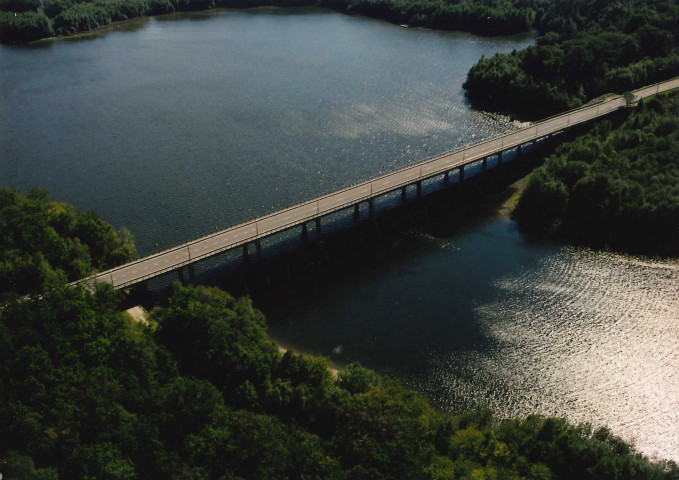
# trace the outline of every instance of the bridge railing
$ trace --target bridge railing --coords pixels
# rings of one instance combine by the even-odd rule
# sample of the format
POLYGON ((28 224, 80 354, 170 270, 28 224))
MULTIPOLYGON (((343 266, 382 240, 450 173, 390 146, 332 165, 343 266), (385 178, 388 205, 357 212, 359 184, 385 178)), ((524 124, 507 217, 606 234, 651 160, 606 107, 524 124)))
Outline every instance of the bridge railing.
MULTIPOLYGON (((306 221, 338 211, 374 197, 441 174, 486 157, 494 152, 518 146, 618 109, 627 102, 618 95, 556 115, 506 134, 500 134, 467 146, 461 146, 453 150, 369 179, 291 206, 181 244, 91 276, 73 283, 104 281, 119 287, 126 286, 209 257, 243 244, 290 228, 306 221), (163 257, 172 259, 172 264, 140 275, 132 281, 115 282, 114 275, 124 270, 151 264, 156 260, 160 261, 163 257), (217 242, 218 237, 233 237, 224 243, 217 242), (209 248, 209 244, 216 244, 214 248, 209 248), (207 249, 199 253, 194 250, 207 249)), ((679 77, 668 81, 659 83, 633 91, 637 99, 679 88, 679 77)))

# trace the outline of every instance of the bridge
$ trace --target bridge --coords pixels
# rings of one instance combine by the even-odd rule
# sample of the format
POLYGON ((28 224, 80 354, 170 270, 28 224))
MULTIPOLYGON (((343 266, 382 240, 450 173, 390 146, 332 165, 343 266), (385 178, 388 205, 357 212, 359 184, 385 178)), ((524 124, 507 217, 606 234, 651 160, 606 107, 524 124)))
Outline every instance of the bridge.
MULTIPOLYGON (((354 208, 355 219, 359 218, 360 204, 367 203, 371 217, 374 211, 373 202, 375 198, 401 189, 404 200, 407 186, 415 185, 419 197, 423 181, 442 175, 446 185, 452 172, 457 176, 459 182, 463 181, 465 169, 480 162, 485 172, 487 159, 496 155, 500 165, 503 153, 523 146, 575 126, 609 114, 627 105, 629 100, 621 96, 615 96, 544 120, 512 132, 498 136, 443 154, 404 168, 231 227, 223 230, 96 274, 76 282, 91 286, 98 281, 108 283, 117 289, 128 287, 168 272, 177 270, 231 249, 244 248, 247 255, 247 245, 253 242, 259 252, 260 240, 275 233, 301 226, 303 235, 307 235, 307 224, 314 221, 317 234, 321 226, 321 218, 337 211, 354 208)), ((679 88, 679 77, 671 80, 634 91, 635 101, 660 93, 679 88)))

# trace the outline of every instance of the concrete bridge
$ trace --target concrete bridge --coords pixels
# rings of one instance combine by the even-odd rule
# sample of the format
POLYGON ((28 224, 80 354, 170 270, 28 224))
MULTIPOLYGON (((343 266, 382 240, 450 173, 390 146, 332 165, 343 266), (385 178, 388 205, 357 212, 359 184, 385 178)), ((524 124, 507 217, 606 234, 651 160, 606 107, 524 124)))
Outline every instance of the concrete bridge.
MULTIPOLYGON (((485 140, 334 192, 249 221, 94 275, 73 283, 83 283, 90 286, 96 282, 106 282, 118 289, 133 285, 232 249, 243 247, 247 255, 248 244, 253 243, 259 252, 261 239, 281 231, 301 226, 303 235, 307 234, 307 223, 315 222, 316 232, 320 232, 321 218, 334 212, 354 208, 355 219, 359 219, 359 208, 362 203, 368 203, 370 216, 374 213, 373 202, 375 198, 400 189, 404 200, 407 186, 415 185, 419 197, 423 181, 441 175, 447 185, 450 174, 456 175, 459 181, 463 181, 465 169, 480 162, 485 172, 487 159, 497 155, 497 165, 501 163, 503 153, 523 146, 575 126, 609 114, 627 105, 627 100, 621 96, 615 96, 593 104, 549 118, 513 132, 485 140)), ((643 88, 634 92, 636 100, 674 89, 679 87, 679 77, 669 81, 643 88)))

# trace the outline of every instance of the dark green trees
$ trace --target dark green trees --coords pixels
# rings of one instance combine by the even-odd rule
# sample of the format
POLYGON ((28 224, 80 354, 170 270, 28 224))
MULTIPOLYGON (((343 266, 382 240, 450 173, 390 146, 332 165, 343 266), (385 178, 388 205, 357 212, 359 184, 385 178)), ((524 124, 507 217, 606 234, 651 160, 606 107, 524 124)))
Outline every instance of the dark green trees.
POLYGON ((679 32, 676 20, 679 16, 679 6, 676 1, 657 2, 648 0, 635 0, 631 2, 604 2, 592 0, 554 0, 538 13, 535 24, 541 34, 536 45, 519 52, 482 59, 470 70, 465 86, 469 100, 476 107, 505 113, 532 120, 542 118, 580 105, 598 96, 612 92, 620 93, 679 75, 679 32))
POLYGON ((679 244, 679 97, 673 96, 661 100, 655 99, 639 107, 621 127, 612 131, 610 122, 602 122, 589 134, 561 146, 554 155, 546 160, 545 164, 533 173, 515 211, 515 217, 524 227, 563 236, 579 243, 623 249, 635 252, 655 254, 678 254, 679 244))
MULTIPOLYGON (((0 474, 9 479, 53 480, 57 478, 158 480, 185 479, 426 479, 475 478, 675 480, 679 472, 674 463, 652 464, 607 430, 568 425, 564 420, 532 417, 525 420, 497 421, 483 406, 455 417, 435 412, 424 398, 354 363, 334 378, 326 360, 280 352, 266 337, 264 317, 245 299, 237 299, 216 288, 177 286, 165 306, 152 309, 150 326, 136 324, 120 312, 121 294, 104 284, 92 292, 62 283, 64 275, 48 265, 56 279, 39 287, 40 295, 5 297, 0 313, 0 474)), ((0 230, 17 260, 34 254, 56 262, 75 237, 57 235, 68 230, 87 240, 90 265, 100 265, 100 257, 114 256, 120 245, 108 226, 92 214, 78 214, 71 207, 51 201, 43 191, 35 190, 27 196, 2 188, 3 212, 0 219, 12 228, 0 230)), ((657 135, 674 125, 664 120, 668 108, 654 101, 633 121, 657 135)), ((576 188, 594 170, 588 161, 559 164, 557 185, 576 188)), ((585 144, 580 150, 586 160, 612 150, 585 144)), ((621 142, 634 146, 636 137, 619 136, 621 142)), ((598 175, 592 180, 600 190, 598 175)))
POLYGON ((116 231, 91 211, 79 212, 69 205, 51 200, 45 190, 35 188, 27 195, 0 185, 0 293, 14 292, 20 294, 41 291, 45 286, 78 279, 89 275, 94 270, 106 269, 133 259, 137 254, 128 230, 116 231))
POLYGON ((399 0, 124 0, 45 0, 44 8, 35 0, 2 0, 0 4, 0 41, 4 43, 19 43, 55 35, 66 35, 93 30, 111 23, 144 15, 152 15, 176 11, 191 11, 215 8, 247 8, 272 5, 283 7, 319 6, 353 14, 359 14, 384 19, 394 23, 452 30, 462 30, 484 35, 503 35, 526 31, 533 25, 539 5, 545 0, 421 0, 406 2, 399 0))
POLYGON ((0 441, 0 473, 16 478, 51 480, 56 478, 127 479, 396 479, 499 478, 551 479, 675 479, 679 471, 674 464, 652 464, 608 431, 568 425, 564 420, 535 418, 498 422, 485 407, 454 417, 435 412, 424 399, 413 392, 381 380, 358 365, 351 366, 335 381, 323 361, 290 354, 281 356, 265 337, 261 316, 248 304, 213 288, 178 287, 166 307, 152 311, 158 330, 130 323, 118 310, 119 294, 106 285, 94 294, 66 286, 48 290, 40 297, 10 301, 0 311, 0 421, 4 429, 0 441))

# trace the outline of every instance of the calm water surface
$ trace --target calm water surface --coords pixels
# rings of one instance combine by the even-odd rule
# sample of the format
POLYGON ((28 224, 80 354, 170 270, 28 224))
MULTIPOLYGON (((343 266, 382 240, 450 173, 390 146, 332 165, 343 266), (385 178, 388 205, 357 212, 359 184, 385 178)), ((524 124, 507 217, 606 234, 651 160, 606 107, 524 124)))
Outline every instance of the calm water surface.
MULTIPOLYGON (((20 48, 0 47, 0 182, 25 190, 36 184, 49 188, 55 198, 98 211, 109 223, 130 228, 142 255, 434 155, 474 140, 515 128, 509 121, 469 110, 460 87, 468 69, 481 56, 527 46, 532 37, 483 39, 468 35, 401 28, 381 22, 320 11, 256 10, 168 16, 132 22, 112 32, 20 48)), ((479 218, 445 234, 409 233, 370 256, 359 256, 342 269, 335 268, 270 292, 258 299, 274 324, 271 335, 286 345, 324 355, 341 364, 354 360, 396 376, 429 396, 442 409, 456 410, 482 400, 503 416, 543 413, 608 425, 647 453, 679 460, 679 264, 528 243, 518 234, 512 222, 495 216, 479 218)))
POLYGON ((116 226, 127 226, 134 234, 139 252, 146 254, 283 207, 451 149, 463 141, 512 129, 510 123, 468 110, 460 87, 470 66, 482 55, 520 48, 532 42, 532 38, 491 39, 402 28, 390 24, 313 10, 303 14, 274 10, 165 16, 133 23, 126 31, 46 43, 31 48, 0 48, 0 180, 27 191, 34 183, 49 188, 53 196, 96 211, 116 226))

